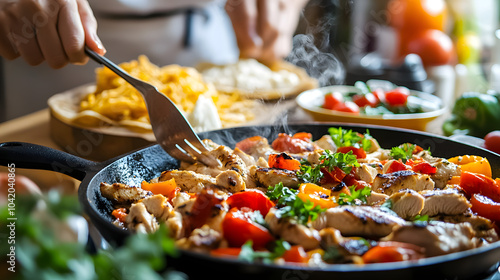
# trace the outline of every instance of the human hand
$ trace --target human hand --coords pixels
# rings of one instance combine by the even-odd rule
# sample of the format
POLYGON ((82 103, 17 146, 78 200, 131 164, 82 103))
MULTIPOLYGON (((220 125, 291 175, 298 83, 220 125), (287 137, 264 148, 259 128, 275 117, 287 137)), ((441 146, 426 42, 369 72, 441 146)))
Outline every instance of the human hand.
POLYGON ((254 58, 264 63, 269 64, 276 60, 284 58, 290 53, 292 46, 292 38, 298 23, 300 12, 308 1, 306 0, 228 0, 225 5, 225 9, 232 22, 240 52, 240 57, 249 58, 254 58))
POLYGON ((83 64, 87 62, 88 58, 83 51, 85 45, 100 54, 104 54, 105 50, 97 35, 97 22, 89 5, 86 0, 14 0, 6 1, 0 0, 0 56, 10 60, 21 56, 31 65, 37 65, 45 61, 53 68, 61 68, 68 63, 83 64))

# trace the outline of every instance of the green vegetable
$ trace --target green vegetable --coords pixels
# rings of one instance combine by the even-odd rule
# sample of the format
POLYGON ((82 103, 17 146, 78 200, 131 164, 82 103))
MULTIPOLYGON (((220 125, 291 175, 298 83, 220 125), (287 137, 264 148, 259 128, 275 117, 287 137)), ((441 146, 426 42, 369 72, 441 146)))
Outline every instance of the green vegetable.
POLYGON ((273 264, 274 260, 284 255, 285 252, 291 248, 291 245, 287 242, 281 239, 274 242, 270 251, 254 251, 252 247, 252 241, 250 240, 245 243, 241 248, 241 251, 238 257, 238 259, 251 263, 258 261, 268 264, 273 264))
POLYGON ((297 172, 297 175, 300 180, 305 183, 318 183, 323 176, 322 169, 326 169, 330 172, 336 167, 340 168, 344 173, 349 174, 353 167, 358 167, 360 166, 355 155, 350 150, 347 154, 341 153, 333 153, 329 150, 325 150, 323 155, 321 155, 319 159, 320 163, 314 167, 313 167, 306 161, 301 162, 300 168, 297 172))
MULTIPOLYGON (((174 239, 169 238, 165 227, 161 226, 159 230, 152 234, 133 234, 126 240, 126 244, 115 249, 100 250, 94 254, 88 252, 85 244, 74 242, 62 241, 57 237, 53 223, 59 222, 64 223, 65 219, 71 216, 82 214, 77 197, 69 195, 62 195, 56 191, 51 191, 41 199, 46 206, 40 209, 40 198, 33 196, 16 195, 16 244, 16 272, 11 275, 15 279, 53 279, 60 280, 81 279, 85 280, 110 279, 185 279, 186 275, 173 271, 163 272, 166 267, 165 255, 176 256, 174 239), (40 214, 44 216, 44 222, 39 219, 40 214), (52 221, 47 223, 45 219, 52 221)), ((0 254, 5 257, 10 250, 9 245, 6 241, 0 243, 0 254)), ((9 214, 7 207, 0 207, 0 221, 7 221, 9 214)), ((0 234, 4 236, 9 235, 3 232, 7 227, 2 223, 0 234)))
POLYGON ((452 110, 452 116, 445 121, 442 128, 445 135, 448 136, 455 134, 466 134, 482 138, 489 132, 491 131, 500 129, 500 97, 499 93, 493 92, 484 93, 474 92, 465 92, 456 102, 452 110))
POLYGON ((367 152, 371 147, 371 140, 372 138, 367 129, 365 134, 360 134, 351 130, 346 130, 341 127, 337 128, 336 127, 332 127, 328 129, 329 133, 337 147, 343 147, 352 146, 358 148, 362 148, 367 152))
POLYGON ((348 195, 344 193, 340 193, 338 203, 340 205, 357 205, 360 201, 364 203, 367 203, 367 197, 371 195, 371 189, 370 187, 366 187, 362 189, 358 190, 355 190, 356 186, 353 186, 349 187, 351 194, 352 195, 348 195))
POLYGON ((275 200, 278 208, 276 212, 277 219, 284 218, 291 218, 302 224, 306 225, 310 221, 314 221, 318 217, 319 213, 324 212, 326 209, 314 205, 314 203, 309 200, 305 202, 296 196, 299 191, 287 188, 281 182, 273 186, 269 186, 268 190, 266 194, 271 200, 275 200))
POLYGON ((411 159, 416 146, 412 144, 411 144, 406 143, 398 147, 395 147, 391 148, 390 155, 393 159, 397 160, 401 159, 404 164, 407 160, 411 159))

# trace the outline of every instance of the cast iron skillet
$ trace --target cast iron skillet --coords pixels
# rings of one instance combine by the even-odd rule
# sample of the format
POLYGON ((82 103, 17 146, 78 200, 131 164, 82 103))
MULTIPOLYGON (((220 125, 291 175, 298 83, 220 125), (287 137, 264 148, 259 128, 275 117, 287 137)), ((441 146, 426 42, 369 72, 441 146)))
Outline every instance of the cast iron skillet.
MULTIPOLYGON (((178 258, 167 260, 175 269, 186 272, 192 279, 213 276, 218 278, 281 279, 415 279, 479 279, 491 273, 497 267, 500 260, 500 241, 491 245, 471 250, 421 260, 414 263, 405 262, 386 264, 375 264, 362 266, 348 265, 333 265, 322 268, 316 268, 245 263, 235 260, 228 260, 181 250, 178 258)), ((69 175, 81 181, 78 195, 85 212, 100 232, 111 244, 120 245, 130 233, 112 225, 110 216, 111 204, 100 196, 99 186, 101 182, 119 182, 132 185, 139 185, 142 180, 149 180, 160 175, 162 171, 178 167, 178 162, 169 156, 157 144, 106 162, 99 163, 86 160, 69 154, 44 147, 25 143, 10 142, 0 144, 0 165, 14 164, 19 168, 27 168, 51 170, 69 175)), ((338 126, 364 133, 368 128, 371 135, 377 139, 383 148, 389 148, 407 142, 418 144, 425 149, 430 148, 433 155, 446 158, 458 155, 472 154, 488 158, 492 167, 494 177, 500 177, 500 156, 487 150, 434 135, 408 130, 373 126, 324 123, 291 125, 284 127, 270 126, 242 127, 202 133, 201 138, 209 138, 220 144, 225 144, 233 147, 236 142, 250 136, 259 135, 274 139, 279 132, 291 133, 301 131, 312 132, 314 140, 325 134, 330 126, 338 126)))

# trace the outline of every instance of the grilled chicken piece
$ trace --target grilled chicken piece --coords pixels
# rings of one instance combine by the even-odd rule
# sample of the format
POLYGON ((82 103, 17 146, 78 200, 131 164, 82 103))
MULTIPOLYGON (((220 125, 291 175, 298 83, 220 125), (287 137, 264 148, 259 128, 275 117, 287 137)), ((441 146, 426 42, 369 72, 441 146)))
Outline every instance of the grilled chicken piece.
POLYGON ((372 190, 389 195, 396 193, 403 189, 411 189, 417 191, 430 190, 434 189, 434 183, 428 175, 424 174, 419 174, 409 170, 405 170, 386 174, 377 174, 377 175, 373 182, 372 190))
POLYGON ((436 168, 437 166, 437 170, 435 174, 431 175, 431 179, 435 182, 435 187, 441 189, 445 188, 448 181, 454 176, 460 176, 461 172, 461 170, 460 166, 450 162, 444 159, 438 159, 440 160, 433 164, 436 168))
POLYGON ((460 176, 461 172, 461 168, 460 166, 450 162, 445 159, 430 156, 428 151, 422 151, 419 155, 425 160, 437 168, 436 174, 431 175, 431 179, 435 182, 435 187, 440 189, 445 188, 448 181, 454 176, 460 176))
POLYGON ((313 229, 297 223, 292 220, 288 219, 279 219, 276 215, 276 209, 272 208, 268 213, 265 218, 266 223, 268 224, 271 231, 276 235, 280 236, 284 240, 293 244, 301 245, 307 250, 315 249, 319 247, 320 241, 320 236, 317 230, 313 229))
POLYGON ((405 189, 393 194, 388 198, 393 202, 392 210, 402 218, 407 220, 421 213, 422 209, 424 209, 424 201, 425 201, 424 197, 415 191, 409 189, 405 189))
POLYGON ((370 195, 366 197, 367 203, 365 204, 373 206, 375 205, 379 205, 386 201, 389 197, 387 195, 379 193, 372 191, 370 195))
POLYGON ((228 170, 223 172, 222 172, 215 178, 216 180, 216 186, 221 188, 232 193, 234 193, 242 191, 246 189, 246 185, 244 180, 242 176, 237 172, 233 170, 228 170))
POLYGON ((245 164, 248 167, 256 164, 257 159, 256 159, 249 155, 245 153, 241 150, 239 148, 235 148, 234 150, 234 154, 241 158, 241 159, 245 164))
POLYGON ((359 165, 361 166, 359 167, 355 167, 354 170, 355 177, 357 180, 361 180, 371 184, 376 177, 378 173, 377 169, 365 163, 363 163, 359 165))
POLYGON ((329 135, 325 135, 313 142, 317 146, 322 149, 324 150, 328 150, 332 152, 335 152, 337 149, 337 147, 333 141, 331 136, 329 135))
POLYGON ((222 240, 222 234, 219 232, 212 229, 207 225, 205 225, 200 228, 194 229, 189 237, 180 239, 175 244, 180 248, 202 253, 209 253, 211 249, 216 249, 219 245, 222 240))
POLYGON ((451 223, 469 223, 472 227, 475 233, 475 237, 481 238, 490 243, 494 242, 499 240, 499 237, 496 231, 495 231, 493 223, 488 219, 475 215, 469 212, 463 214, 457 215, 439 215, 434 217, 441 221, 451 223))
POLYGON ((330 227, 340 230, 343 236, 359 236, 373 238, 383 237, 389 234, 396 225, 404 225, 406 222, 402 218, 392 215, 370 206, 342 206, 328 209, 319 215, 317 219, 312 224, 315 229, 319 230, 330 227))
POLYGON ((174 211, 173 210, 171 215, 170 215, 169 219, 165 221, 165 225, 167 226, 169 236, 177 240, 185 235, 185 229, 183 223, 183 218, 180 212, 174 211))
POLYGON ((457 189, 451 188, 441 190, 433 190, 421 191, 420 193, 425 199, 425 203, 421 215, 435 216, 439 214, 450 215, 454 215, 461 214, 466 212, 470 209, 471 205, 463 194, 461 194, 457 189))
POLYGON ((115 183, 111 185, 106 183, 101 183, 100 188, 101 194, 106 198, 112 201, 114 204, 123 205, 134 203, 139 201, 149 196, 154 195, 149 191, 143 190, 142 188, 134 187, 129 186, 121 183, 115 183))
POLYGON ((324 151, 322 150, 315 150, 315 151, 308 153, 307 154, 305 159, 313 166, 320 164, 320 158, 324 153, 324 151))
POLYGON ((166 197, 162 195, 155 195, 144 198, 141 202, 142 203, 143 203, 146 208, 148 212, 155 216, 156 220, 160 222, 166 221, 169 217, 170 216, 173 209, 172 205, 168 202, 166 197))
POLYGON ((299 181, 297 177, 296 172, 288 170, 272 168, 256 168, 254 171, 254 177, 257 183, 265 187, 274 186, 279 183, 282 182, 284 186, 288 187, 295 188, 299 185, 299 181))
POLYGON ((178 170, 172 170, 170 171, 165 171, 160 175, 159 180, 160 182, 169 180, 173 178, 178 186, 180 187, 182 192, 183 191, 197 193, 203 189, 207 186, 216 184, 216 179, 208 175, 200 174, 196 173, 192 171, 178 170))
POLYGON ((135 203, 130 207, 128 215, 126 217, 126 223, 129 229, 137 232, 146 233, 151 233, 156 231, 159 226, 157 221, 155 217, 147 211, 146 206, 141 202, 135 203))
POLYGON ((414 244, 425 248, 425 256, 430 257, 452 253, 474 248, 478 246, 479 240, 474 237, 474 232, 470 224, 464 223, 454 224, 435 221, 437 222, 432 222, 427 225, 411 224, 398 227, 388 236, 384 240, 404 242, 414 244))

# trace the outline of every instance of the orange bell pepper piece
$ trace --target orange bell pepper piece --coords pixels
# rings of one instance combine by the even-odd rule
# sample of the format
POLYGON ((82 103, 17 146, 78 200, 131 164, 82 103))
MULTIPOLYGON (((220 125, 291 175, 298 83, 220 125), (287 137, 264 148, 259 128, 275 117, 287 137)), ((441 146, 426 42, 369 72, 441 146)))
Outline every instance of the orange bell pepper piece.
POLYGON ((165 181, 154 183, 149 183, 145 181, 144 180, 141 184, 141 188, 145 190, 150 191, 154 194, 161 194, 168 198, 170 200, 174 198, 180 190, 175 181, 176 180, 172 178, 172 179, 165 181))
POLYGON ((297 160, 291 157, 285 153, 280 153, 282 154, 270 154, 268 159, 269 167, 272 168, 284 169, 293 171, 301 169, 300 168, 300 162, 297 160))

